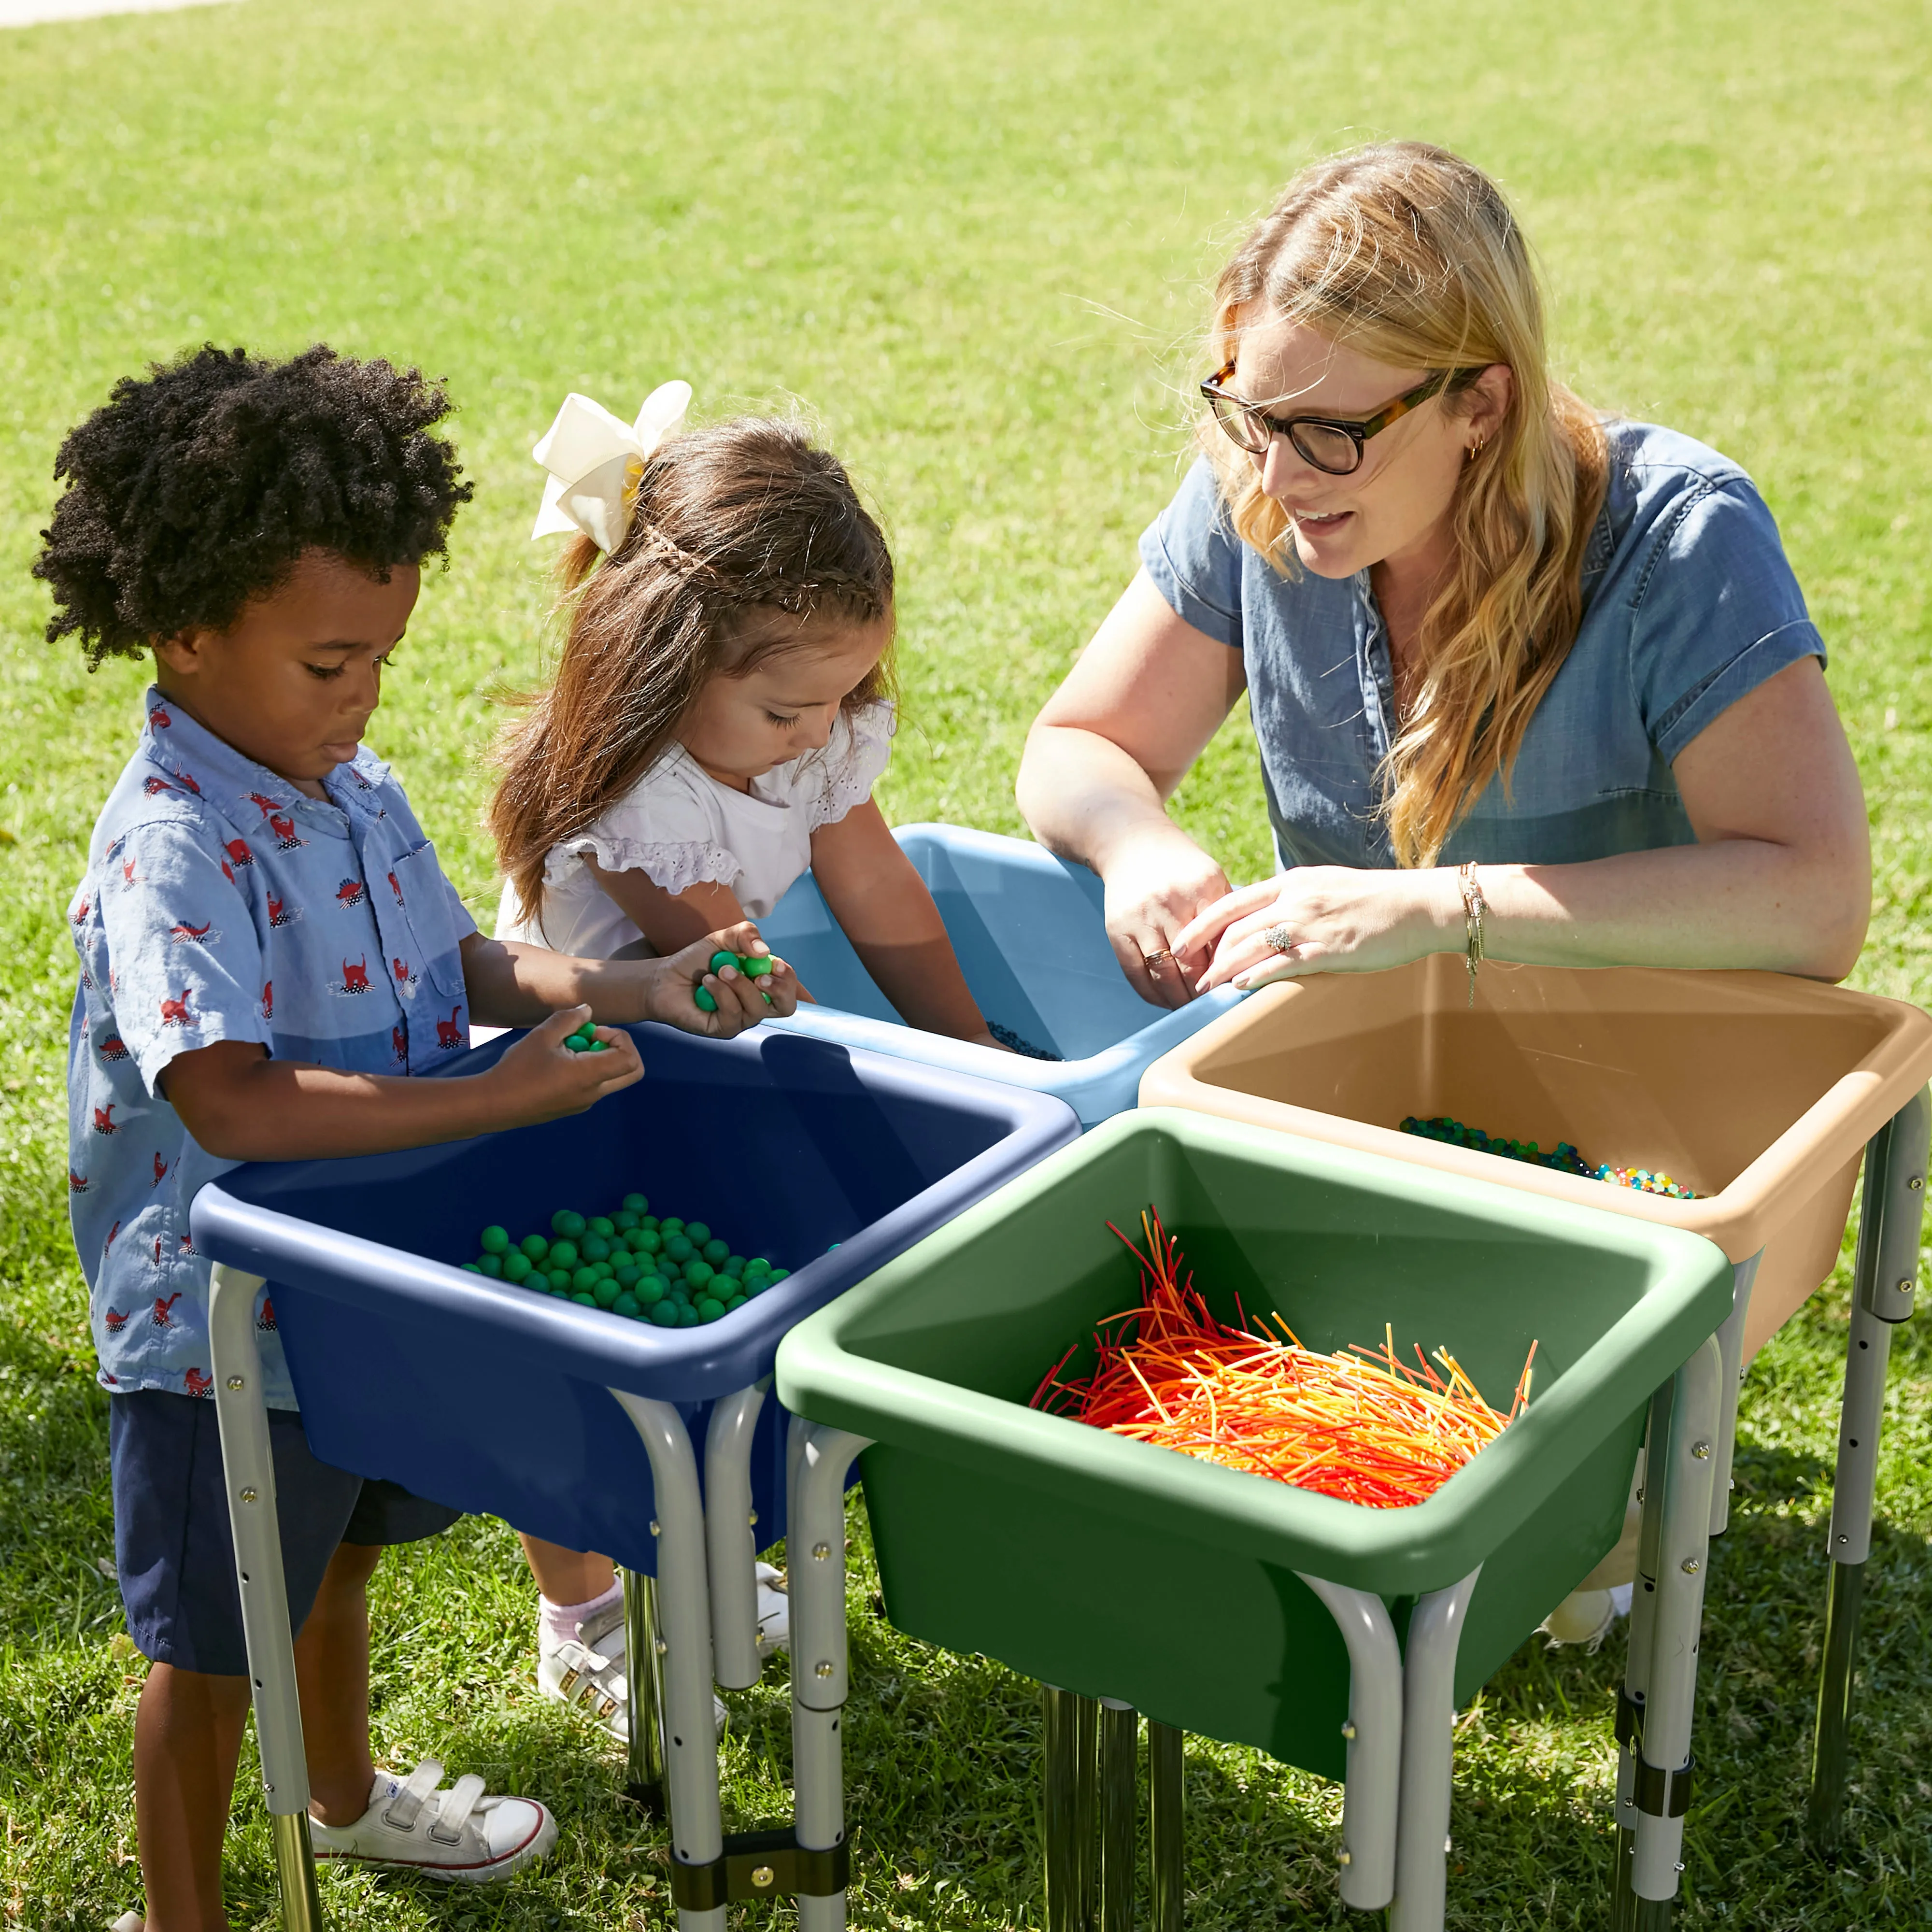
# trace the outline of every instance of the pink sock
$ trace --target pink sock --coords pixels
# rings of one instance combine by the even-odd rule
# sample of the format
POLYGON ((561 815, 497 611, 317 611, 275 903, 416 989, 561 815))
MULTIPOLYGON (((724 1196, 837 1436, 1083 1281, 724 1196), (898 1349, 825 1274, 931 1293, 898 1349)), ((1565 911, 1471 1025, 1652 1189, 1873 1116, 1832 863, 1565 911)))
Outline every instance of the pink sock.
POLYGON ((605 1592, 584 1603, 563 1605, 555 1604, 540 1593, 540 1624, 544 1637, 552 1648, 566 1641, 577 1640, 579 1625, 622 1598, 622 1585, 615 1580, 605 1592))

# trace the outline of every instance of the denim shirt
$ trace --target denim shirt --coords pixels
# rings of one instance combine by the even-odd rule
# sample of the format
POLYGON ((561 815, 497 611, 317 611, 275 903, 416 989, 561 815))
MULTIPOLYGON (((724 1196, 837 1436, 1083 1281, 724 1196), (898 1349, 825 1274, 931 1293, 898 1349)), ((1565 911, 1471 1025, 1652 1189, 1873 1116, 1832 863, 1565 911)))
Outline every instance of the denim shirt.
MULTIPOLYGON (((259 1043, 274 1056, 371 1074, 416 1075, 446 1063, 469 1043, 461 943, 475 929, 389 770, 364 748, 324 779, 326 800, 310 798, 217 738, 151 687, 140 741, 94 828, 86 874, 68 910, 80 964, 68 1060, 70 1212, 75 1243, 91 1292, 91 1321, 102 1385, 113 1392, 155 1388, 204 1397, 212 1393, 207 1335, 209 1263, 193 1248, 188 1210, 196 1190, 237 1163, 212 1156, 195 1142, 156 1084, 172 1058, 224 1040, 259 1043)), ((267 1402, 296 1407, 267 1295, 256 1312, 267 1402)))
MULTIPOLYGON (((1765 502, 1738 465, 1688 437, 1652 425, 1611 422, 1606 498, 1583 560, 1585 616, 1568 656, 1530 720, 1505 788, 1493 778, 1478 794, 1442 850, 1442 862, 1562 863, 1696 842, 1670 768, 1677 755, 1726 708, 1794 660, 1825 653, 1765 502)), ((1394 736, 1395 707, 1388 634, 1366 571, 1345 580, 1280 573, 1234 533, 1210 465, 1200 460, 1140 543, 1142 566, 1177 615, 1210 638, 1242 651, 1279 863, 1391 866, 1378 774, 1394 736)))

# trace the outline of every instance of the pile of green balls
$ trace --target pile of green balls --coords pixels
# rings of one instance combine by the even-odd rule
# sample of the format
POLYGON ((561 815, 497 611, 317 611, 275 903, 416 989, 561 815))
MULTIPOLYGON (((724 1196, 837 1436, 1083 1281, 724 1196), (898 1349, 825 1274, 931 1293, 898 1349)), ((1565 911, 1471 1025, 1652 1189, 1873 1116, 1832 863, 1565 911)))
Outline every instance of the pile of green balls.
POLYGON ((533 1232, 513 1243, 506 1228, 495 1224, 481 1231, 478 1257, 462 1264, 466 1270, 665 1328, 715 1322, 788 1276, 762 1256, 745 1258, 703 1222, 652 1216, 646 1196, 634 1192, 609 1216, 586 1216, 572 1209, 560 1209, 550 1217, 549 1235, 533 1232))
MULTIPOLYGON (((719 973, 727 968, 736 968, 746 976, 755 980, 769 976, 775 964, 770 955, 740 955, 722 948, 712 955, 706 969, 712 973, 719 973)), ((715 1012, 717 1010, 717 1001, 709 989, 700 984, 694 988, 694 1003, 702 1012, 715 1012)), ((772 1004, 768 992, 764 995, 766 1004, 772 1004)))

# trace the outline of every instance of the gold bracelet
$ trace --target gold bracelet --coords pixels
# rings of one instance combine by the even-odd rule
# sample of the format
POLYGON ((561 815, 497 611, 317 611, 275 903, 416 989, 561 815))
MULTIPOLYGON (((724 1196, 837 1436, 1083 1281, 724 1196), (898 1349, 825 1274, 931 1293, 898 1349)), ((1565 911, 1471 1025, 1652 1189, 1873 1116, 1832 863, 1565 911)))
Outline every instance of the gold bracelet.
POLYGON ((1468 986, 1468 1004, 1473 1009, 1478 968, 1486 956, 1484 938, 1484 919, 1487 909, 1474 862, 1466 862, 1459 868, 1458 877, 1466 918, 1466 956, 1468 986))

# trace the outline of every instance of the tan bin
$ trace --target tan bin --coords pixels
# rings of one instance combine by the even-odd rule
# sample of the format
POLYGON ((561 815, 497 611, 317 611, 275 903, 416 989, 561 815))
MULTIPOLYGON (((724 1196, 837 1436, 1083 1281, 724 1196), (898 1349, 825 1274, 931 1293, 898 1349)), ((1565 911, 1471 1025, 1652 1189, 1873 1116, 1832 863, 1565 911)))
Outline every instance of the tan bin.
POLYGON ((1385 973, 1328 974, 1268 986, 1150 1066, 1140 1083, 1140 1105, 1184 1106, 1689 1229, 1712 1239, 1736 1264, 1760 1253, 1742 1340, 1745 1362, 1828 1275, 1836 1262, 1865 1143, 1932 1077, 1932 1018, 1905 1004, 1772 974, 1483 965, 1472 1009, 1462 957, 1441 954, 1385 973), (1567 1139, 1590 1161, 1665 1172, 1706 1198, 1673 1201, 1400 1132, 1408 1115, 1442 1116, 1550 1150, 1567 1139))

